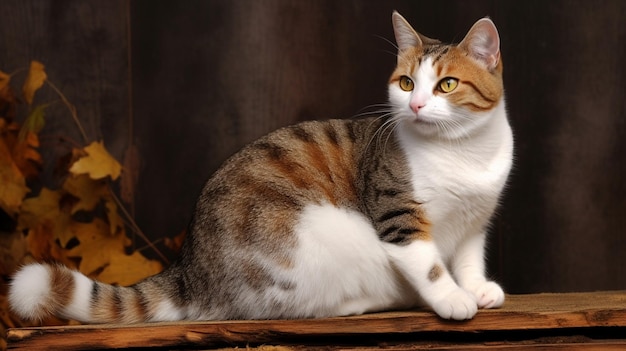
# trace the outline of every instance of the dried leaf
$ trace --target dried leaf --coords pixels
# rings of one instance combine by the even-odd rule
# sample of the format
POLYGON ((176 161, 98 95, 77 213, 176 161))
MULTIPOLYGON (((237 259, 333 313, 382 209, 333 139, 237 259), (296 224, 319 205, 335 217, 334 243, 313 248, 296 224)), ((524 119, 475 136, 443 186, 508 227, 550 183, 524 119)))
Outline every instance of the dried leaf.
POLYGON ((80 211, 93 211, 103 198, 109 196, 109 190, 106 184, 103 180, 96 180, 92 179, 87 175, 80 175, 76 176, 71 176, 67 177, 62 187, 65 190, 70 194, 80 200, 72 207, 71 213, 74 214, 80 211))
POLYGON ((23 95, 27 103, 31 105, 33 101, 35 92, 41 87, 47 78, 47 76, 44 70, 44 65, 37 61, 31 61, 31 62, 28 74, 23 86, 23 95))
POLYGON ((60 212, 59 204, 62 194, 58 191, 54 191, 46 188, 42 188, 38 196, 29 198, 24 201, 18 222, 18 228, 23 229, 32 228, 39 224, 43 220, 48 219, 53 220, 59 216, 60 212))
POLYGON ((30 131, 26 131, 25 135, 22 140, 19 140, 13 149, 12 155, 15 163, 25 178, 30 179, 39 175, 41 166, 43 163, 42 155, 35 149, 39 147, 39 140, 38 135, 30 131))
POLYGON ((81 244, 68 251, 68 257, 81 257, 79 270, 85 274, 107 283, 116 283, 122 285, 130 285, 146 277, 162 271, 162 265, 157 261, 149 260, 136 251, 130 255, 126 255, 125 248, 131 243, 123 231, 118 231, 115 235, 111 235, 107 223, 97 217, 92 223, 73 223, 71 230, 81 244))
POLYGON ((105 203, 106 212, 110 230, 110 234, 114 235, 117 231, 122 229, 124 225, 123 221, 118 212, 118 208, 115 202, 109 199, 105 203))
POLYGON ((38 261, 49 260, 51 255, 51 245, 54 244, 53 225, 51 221, 46 219, 41 221, 36 225, 34 226, 28 231, 27 242, 31 255, 38 261))
POLYGON ((6 276, 12 274, 17 268, 27 252, 27 243, 23 234, 17 231, 13 233, 3 233, 0 237, 0 275, 6 276))
POLYGON ((30 190, 25 184, 25 180, 22 175, 17 172, 12 168, 0 165, 0 208, 11 216, 15 216, 18 212, 23 199, 30 190))
POLYGON ((0 138, 0 207, 7 213, 12 216, 17 214, 24 198, 30 190, 26 185, 26 180, 13 160, 10 151, 3 138, 0 138))
POLYGON ((125 247, 129 245, 130 241, 122 230, 115 235, 110 235, 109 225, 101 219, 97 218, 92 222, 88 223, 73 222, 70 229, 80 244, 68 251, 68 257, 78 257, 82 258, 79 266, 80 271, 87 275, 92 275, 101 269, 111 264, 111 256, 120 253, 125 253, 125 247))
POLYGON ((72 232, 68 229, 73 222, 71 215, 67 212, 62 211, 55 221, 53 230, 54 232, 54 238, 59 241, 60 245, 65 248, 68 244, 74 237, 72 232))
POLYGON ((80 149, 72 148, 71 151, 61 155, 54 163, 53 172, 54 175, 60 178, 67 176, 69 168, 79 159, 82 157, 87 156, 87 154, 84 150, 80 149))
POLYGON ((26 238, 27 245, 31 255, 38 261, 53 261, 62 263, 71 268, 76 268, 74 263, 67 255, 67 250, 65 250, 56 242, 53 227, 54 229, 54 223, 49 220, 44 220, 35 227, 30 229, 26 238))
POLYGON ((161 272, 163 268, 160 262, 154 260, 150 260, 145 257, 139 252, 135 251, 131 255, 127 255, 121 252, 112 252, 110 259, 110 264, 97 276, 98 280, 111 284, 116 284, 124 286, 131 285, 147 277, 161 272))
POLYGON ((66 247, 68 243, 75 235, 68 229, 72 222, 70 213, 62 210, 60 205, 63 194, 61 191, 53 191, 43 187, 38 196, 24 200, 20 214, 18 218, 18 229, 23 230, 37 228, 40 224, 45 222, 49 226, 52 233, 52 240, 59 240, 61 247, 66 247))
POLYGON ((121 170, 121 166, 117 160, 106 150, 102 142, 95 141, 83 149, 87 154, 87 156, 81 158, 71 166, 70 171, 73 175, 88 174, 93 179, 100 179, 109 176, 114 180, 120 176, 121 170))
POLYGON ((30 113, 22 125, 18 137, 19 141, 24 141, 28 134, 32 133, 37 134, 42 130, 45 125, 45 118, 44 112, 48 105, 49 104, 42 104, 35 107, 30 113))
POLYGON ((184 230, 173 238, 171 238, 166 237, 164 240, 164 245, 173 252, 175 253, 179 253, 182 247, 182 245, 186 236, 186 230, 184 230))
POLYGON ((0 92, 1 92, 6 89, 8 89, 10 80, 10 75, 2 71, 0 71, 0 92))
POLYGON ((120 195, 122 200, 127 204, 134 204, 134 197, 135 187, 138 181, 140 160, 139 159, 139 151, 135 145, 130 145, 125 152, 123 162, 123 167, 124 171, 121 178, 120 185, 120 195))
POLYGON ((17 133, 21 127, 15 122, 10 122, 3 118, 0 118, 0 142, 4 142, 4 143, 9 150, 13 150, 13 149, 17 143, 17 133))

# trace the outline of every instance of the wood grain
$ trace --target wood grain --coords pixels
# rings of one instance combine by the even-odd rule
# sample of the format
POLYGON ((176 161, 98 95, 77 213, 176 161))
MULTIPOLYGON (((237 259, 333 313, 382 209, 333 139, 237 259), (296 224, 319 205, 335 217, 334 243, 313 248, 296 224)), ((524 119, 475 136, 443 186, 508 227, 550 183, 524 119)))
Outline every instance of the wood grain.
MULTIPOLYGON (((443 321, 428 311, 421 310, 388 312, 336 318, 299 320, 239 321, 219 321, 141 324, 127 326, 117 325, 90 325, 63 327, 40 327, 13 329, 8 331, 9 349, 18 350, 78 350, 82 349, 200 347, 239 346, 286 343, 291 344, 327 341, 329 346, 338 340, 354 340, 355 346, 365 341, 414 337, 404 343, 417 347, 414 339, 434 335, 475 336, 497 332, 520 332, 527 333, 550 330, 570 330, 574 328, 584 334, 583 330, 607 330, 613 332, 618 329, 623 336, 614 340, 601 340, 585 339, 581 341, 608 347, 614 345, 626 346, 626 336, 626 291, 610 292, 553 294, 510 295, 502 309, 481 311, 473 320, 465 322, 443 321)), ((558 345, 572 344, 571 340, 559 339, 558 345)))

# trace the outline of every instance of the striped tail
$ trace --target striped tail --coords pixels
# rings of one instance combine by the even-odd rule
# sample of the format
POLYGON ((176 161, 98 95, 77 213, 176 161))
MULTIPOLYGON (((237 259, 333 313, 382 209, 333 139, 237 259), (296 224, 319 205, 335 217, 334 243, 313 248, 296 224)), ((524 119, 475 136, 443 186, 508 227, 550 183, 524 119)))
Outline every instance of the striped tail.
POLYGON ((9 304, 13 312, 22 319, 34 322, 40 321, 52 315, 60 318, 74 320, 84 323, 121 323, 125 324, 156 321, 172 321, 184 319, 184 314, 180 308, 175 307, 171 300, 162 294, 162 290, 154 280, 148 279, 129 287, 121 287, 106 284, 92 280, 80 273, 61 265, 45 264, 33 264, 22 267, 14 276, 9 291, 9 304))

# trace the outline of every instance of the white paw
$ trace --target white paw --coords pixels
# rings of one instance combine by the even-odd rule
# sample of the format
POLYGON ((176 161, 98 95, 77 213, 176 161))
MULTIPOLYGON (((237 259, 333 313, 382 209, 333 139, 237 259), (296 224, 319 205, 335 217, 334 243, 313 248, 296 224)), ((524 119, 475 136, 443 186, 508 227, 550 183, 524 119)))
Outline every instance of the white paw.
POLYGON ((485 281, 473 287, 469 290, 475 295, 478 307, 487 309, 492 308, 497 308, 502 306, 504 302, 505 298, 504 293, 502 289, 497 283, 490 281, 485 281))
POLYGON ((476 314, 478 309, 475 297, 470 293, 460 288, 458 288, 440 300, 433 304, 433 310, 442 318, 446 319, 463 320, 471 319, 476 314))

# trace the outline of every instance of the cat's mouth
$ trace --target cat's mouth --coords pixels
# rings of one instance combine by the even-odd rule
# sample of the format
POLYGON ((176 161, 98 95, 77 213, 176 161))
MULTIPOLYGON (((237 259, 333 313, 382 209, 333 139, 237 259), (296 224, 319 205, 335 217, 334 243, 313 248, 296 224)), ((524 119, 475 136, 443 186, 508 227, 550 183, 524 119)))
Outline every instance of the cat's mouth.
POLYGON ((424 125, 435 126, 437 125, 437 121, 434 119, 423 116, 416 114, 415 116, 414 114, 413 120, 412 122, 416 124, 420 124, 424 125))

